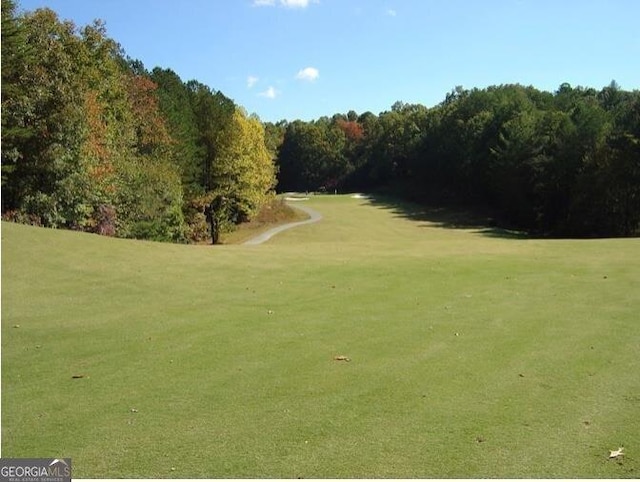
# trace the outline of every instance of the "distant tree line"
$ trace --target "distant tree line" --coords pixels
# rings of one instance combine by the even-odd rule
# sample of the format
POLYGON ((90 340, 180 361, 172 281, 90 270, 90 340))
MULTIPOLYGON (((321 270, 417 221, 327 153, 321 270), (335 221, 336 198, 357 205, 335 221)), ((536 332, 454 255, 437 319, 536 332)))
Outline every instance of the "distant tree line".
POLYGON ((298 121, 266 125, 268 136, 280 141, 278 154, 279 190, 367 190, 386 189, 416 201, 478 205, 492 209, 502 224, 540 235, 581 237, 602 236, 628 236, 640 234, 640 92, 623 90, 614 82, 600 91, 562 84, 554 94, 519 85, 505 85, 469 90, 458 87, 448 94, 442 103, 432 108, 398 102, 388 111, 375 115, 369 112, 359 115, 352 111, 308 122, 298 121))
POLYGON ((62 21, 48 8, 18 15, 14 0, 2 0, 2 214, 4 219, 51 227, 61 227, 118 236, 182 242, 203 240, 209 236, 204 211, 216 196, 225 196, 224 212, 215 213, 221 227, 249 220, 272 194, 276 182, 273 154, 266 149, 264 127, 259 119, 249 116, 225 96, 196 81, 184 82, 172 71, 157 68, 148 72, 140 62, 127 58, 117 43, 108 37, 101 21, 79 29, 69 21, 62 21))

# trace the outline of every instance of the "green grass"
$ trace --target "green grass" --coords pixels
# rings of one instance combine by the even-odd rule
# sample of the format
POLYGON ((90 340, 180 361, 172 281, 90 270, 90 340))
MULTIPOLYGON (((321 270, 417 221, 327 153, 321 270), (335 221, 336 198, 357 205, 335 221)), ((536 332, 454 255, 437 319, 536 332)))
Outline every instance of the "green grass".
POLYGON ((383 477, 611 478, 640 477, 640 239, 591 240, 517 240, 494 229, 445 227, 409 205, 375 204, 345 196, 321 196, 308 202, 325 216, 321 222, 286 231, 261 246, 185 246, 123 240, 2 223, 2 457, 73 457, 74 478, 208 477, 316 478, 383 477), (623 459, 607 460, 608 450, 625 446, 623 459), (351 362, 333 361, 335 355, 349 355, 351 362))

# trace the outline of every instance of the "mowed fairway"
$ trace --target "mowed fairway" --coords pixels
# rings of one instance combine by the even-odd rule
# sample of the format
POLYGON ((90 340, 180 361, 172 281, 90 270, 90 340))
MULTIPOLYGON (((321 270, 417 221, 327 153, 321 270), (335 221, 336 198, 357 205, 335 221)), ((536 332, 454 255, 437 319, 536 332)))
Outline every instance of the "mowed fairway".
POLYGON ((395 207, 342 195, 313 198, 306 204, 322 213, 323 221, 284 232, 259 246, 185 246, 116 239, 2 223, 2 457, 72 457, 75 478, 200 478, 499 477, 640 478, 640 239, 591 240, 536 240, 509 238, 489 230, 448 228, 395 207), (609 451, 623 446, 625 456, 608 461, 609 451), (352 361, 334 361, 341 354, 352 361))

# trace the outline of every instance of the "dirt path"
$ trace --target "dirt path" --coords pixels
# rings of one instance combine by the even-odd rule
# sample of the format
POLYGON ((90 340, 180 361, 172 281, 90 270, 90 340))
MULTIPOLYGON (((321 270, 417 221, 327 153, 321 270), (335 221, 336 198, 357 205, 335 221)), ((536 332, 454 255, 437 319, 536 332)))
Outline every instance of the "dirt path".
POLYGON ((297 204, 287 203, 291 208, 302 210, 311 217, 307 220, 280 225, 244 242, 243 245, 255 245, 263 243, 270 239, 270 238, 283 231, 306 224, 314 223, 322 219, 322 215, 318 212, 308 207, 297 204))

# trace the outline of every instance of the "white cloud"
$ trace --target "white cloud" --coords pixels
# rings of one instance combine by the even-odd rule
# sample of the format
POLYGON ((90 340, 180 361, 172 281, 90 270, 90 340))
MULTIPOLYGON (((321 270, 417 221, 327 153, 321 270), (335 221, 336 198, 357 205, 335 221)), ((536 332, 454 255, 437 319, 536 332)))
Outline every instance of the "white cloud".
POLYGON ((387 15, 394 17, 398 14, 397 13, 394 9, 388 9, 386 13, 387 13, 387 15))
POLYGON ((274 99, 278 94, 278 93, 273 86, 269 86, 264 92, 260 92, 258 95, 262 97, 265 97, 270 99, 274 99))
POLYGON ((247 87, 250 89, 258 82, 259 78, 254 76, 248 76, 247 79, 247 87))
POLYGON ((285 7, 288 8, 305 8, 309 5, 309 0, 280 0, 280 4, 285 7))
POLYGON ((258 7, 266 6, 271 7, 279 5, 285 8, 289 8, 293 9, 300 8, 304 8, 308 7, 310 3, 318 3, 319 0, 279 0, 277 4, 276 0, 253 0, 252 5, 258 7))
POLYGON ((296 75, 296 79, 301 80, 309 81, 311 82, 316 80, 319 76, 319 70, 313 67, 306 67, 298 72, 296 75))

